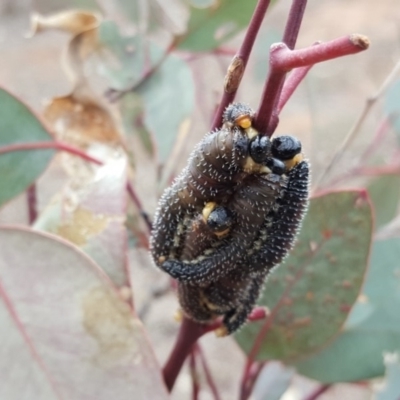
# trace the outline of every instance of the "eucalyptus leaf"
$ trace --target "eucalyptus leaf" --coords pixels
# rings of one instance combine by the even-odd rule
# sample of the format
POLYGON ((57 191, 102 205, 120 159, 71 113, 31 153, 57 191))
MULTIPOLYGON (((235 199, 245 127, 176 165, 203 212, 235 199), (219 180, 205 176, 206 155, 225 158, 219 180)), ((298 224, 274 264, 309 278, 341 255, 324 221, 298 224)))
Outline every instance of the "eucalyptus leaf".
MULTIPOLYGON (((145 111, 144 121, 145 125, 153 135, 157 143, 158 155, 159 161, 164 164, 174 144, 180 128, 185 120, 189 118, 194 108, 194 83, 190 68, 183 60, 174 55, 170 55, 150 78, 146 79, 138 88, 136 92, 142 97, 145 111)), ((151 46, 151 52, 152 60, 158 60, 162 54, 162 50, 155 46, 151 46)))
POLYGON ((121 297, 109 280, 96 264, 75 247, 67 242, 51 235, 39 233, 25 228, 9 227, 0 229, 0 241, 2 248, 0 259, 0 370, 1 379, 0 398, 6 400, 39 399, 43 400, 64 399, 85 400, 89 399, 106 400, 114 398, 120 400, 144 399, 165 400, 169 398, 162 379, 161 373, 140 322, 131 308, 121 297))
POLYGON ((400 197, 400 175, 386 175, 375 178, 371 181, 368 187, 368 191, 374 206, 375 216, 375 225, 377 229, 388 223, 396 216, 400 197))
POLYGON ((331 345, 306 360, 295 365, 300 373, 323 382, 355 381, 369 379, 384 374, 383 353, 400 350, 400 314, 398 308, 400 301, 400 238, 395 238, 382 241, 377 241, 374 245, 369 269, 366 279, 363 295, 353 310, 341 333, 331 345))
MULTIPOLYGON (((44 171, 55 153, 55 150, 49 149, 34 149, 30 150, 16 151, 0 154, 0 206, 26 190, 44 171)), ((43 125, 29 108, 19 100, 4 89, 0 88, 0 147, 16 144, 40 142, 46 141, 51 142, 52 138, 46 129, 43 125)))
MULTIPOLYGON (((246 27, 249 23, 257 2, 256 0, 220 0, 214 2, 209 8, 198 8, 192 7, 186 35, 181 35, 178 47, 183 50, 196 51, 210 51, 220 46, 233 37, 246 27)), ((203 6, 209 4, 203 1, 199 4, 203 6)), ((196 0, 195 4, 200 3, 196 0)))
POLYGON ((298 241, 286 261, 268 279, 259 304, 269 307, 273 316, 272 324, 264 337, 259 335, 267 321, 249 324, 234 337, 247 354, 251 351, 256 341, 262 343, 257 355, 257 360, 267 360, 276 359, 288 361, 306 356, 327 345, 338 334, 359 293, 367 266, 372 233, 372 216, 370 204, 363 191, 345 191, 329 193, 311 200, 308 213, 304 221, 298 241))

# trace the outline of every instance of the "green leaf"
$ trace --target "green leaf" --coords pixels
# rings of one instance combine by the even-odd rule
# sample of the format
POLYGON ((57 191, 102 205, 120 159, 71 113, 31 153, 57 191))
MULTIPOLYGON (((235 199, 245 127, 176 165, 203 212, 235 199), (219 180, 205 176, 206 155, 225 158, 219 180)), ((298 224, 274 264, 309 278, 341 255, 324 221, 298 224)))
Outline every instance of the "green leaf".
POLYGON ((131 136, 134 135, 138 137, 144 148, 150 156, 154 156, 155 152, 155 140, 153 136, 145 126, 143 122, 144 108, 143 102, 140 96, 134 92, 129 92, 124 95, 119 102, 119 104, 124 130, 127 136, 131 136))
MULTIPOLYGON (((55 153, 51 148, 44 150, 28 150, 5 153, 0 155, 0 206, 21 193, 28 187, 43 173, 49 162, 55 153)), ((42 124, 27 106, 5 90, 0 88, 0 147, 20 143, 31 143, 43 141, 51 141, 52 139, 48 132, 42 124)))
POLYGON ((109 79, 113 87, 122 90, 135 86, 135 94, 141 97, 130 103, 131 97, 123 102, 122 109, 127 118, 137 113, 138 105, 143 107, 144 113, 143 123, 149 132, 146 132, 140 124, 134 127, 137 134, 142 135, 141 140, 150 151, 151 149, 152 135, 156 143, 160 162, 164 163, 172 148, 181 125, 191 114, 194 106, 194 83, 190 68, 182 59, 170 54, 164 59, 166 51, 140 36, 130 37, 124 37, 120 35, 115 24, 111 23, 102 23, 100 36, 102 44, 110 50, 113 56, 112 60, 104 61, 101 72, 109 79), (154 72, 145 78, 145 73, 150 70, 154 72))
MULTIPOLYGON (((214 1, 212 6, 207 8, 196 8, 192 7, 189 21, 187 33, 181 37, 178 46, 179 49, 194 51, 211 51, 233 37, 248 25, 255 8, 257 0, 221 0, 214 1)), ((204 5, 204 1, 201 1, 202 5, 204 5)))
MULTIPOLYGON (((174 144, 180 128, 184 121, 190 117, 194 107, 194 84, 192 75, 190 69, 186 63, 178 57, 170 55, 162 64, 158 70, 138 88, 137 92, 141 95, 143 101, 145 112, 144 122, 146 126, 153 135, 156 141, 158 150, 158 157, 161 164, 165 162, 174 144)), ((155 46, 151 46, 151 60, 159 60, 162 54, 162 50, 155 46)))
MULTIPOLYGON (((299 238, 293 250, 283 265, 275 271, 267 281, 262 297, 258 304, 269 307, 274 317, 270 328, 264 338, 257 356, 258 360, 269 360, 274 359, 291 360, 306 356, 326 345, 338 333, 359 293, 367 265, 372 233, 372 216, 370 204, 363 191, 345 191, 329 193, 311 200, 309 210, 303 224, 299 238)), ((235 338, 246 353, 250 352, 262 327, 267 321, 248 324, 235 338)))
POLYGON ((375 216, 375 227, 379 228, 392 220, 396 216, 400 195, 400 176, 394 175, 384 175, 376 178, 372 180, 368 187, 368 191, 374 206, 375 216))
POLYGON ((99 42, 102 50, 97 54, 100 58, 99 71, 110 81, 110 85, 115 89, 119 90, 123 90, 135 84, 145 71, 146 65, 146 55, 148 51, 149 42, 139 35, 133 36, 122 36, 118 27, 113 21, 103 21, 99 28, 99 42))
POLYGON ((308 359, 295 365, 299 372, 312 378, 325 382, 355 381, 369 379, 384 374, 383 352, 400 351, 400 314, 398 308, 400 301, 400 271, 399 267, 400 251, 400 238, 382 241, 377 241, 374 246, 371 258, 370 268, 367 275, 364 290, 364 295, 354 308, 340 335, 331 345, 308 359))

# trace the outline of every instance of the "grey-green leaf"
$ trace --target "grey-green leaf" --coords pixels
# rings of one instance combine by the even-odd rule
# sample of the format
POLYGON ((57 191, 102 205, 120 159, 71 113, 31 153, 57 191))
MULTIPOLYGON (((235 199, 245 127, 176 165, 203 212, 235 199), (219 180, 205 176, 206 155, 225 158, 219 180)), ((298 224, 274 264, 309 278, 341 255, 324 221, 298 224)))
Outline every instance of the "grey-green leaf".
POLYGON ((191 51, 210 51, 218 47, 238 33, 248 25, 257 3, 257 0, 219 0, 210 7, 206 8, 192 8, 187 33, 180 38, 178 48, 191 51))
MULTIPOLYGON (((162 64, 158 70, 138 88, 137 92, 142 96, 145 111, 144 122, 146 126, 154 136, 157 144, 159 162, 164 163, 169 155, 182 124, 191 114, 194 107, 194 84, 192 75, 189 67, 183 60, 174 55, 170 55, 162 64)), ((152 61, 161 58, 162 50, 155 46, 151 46, 150 50, 152 61)))
MULTIPOLYGON (((16 151, 0 154, 0 206, 21 193, 35 181, 44 171, 55 152, 51 149, 40 150, 34 149, 32 150, 16 151)), ((5 90, 0 87, 0 148, 4 146, 20 143, 30 143, 48 141, 52 141, 51 137, 43 125, 28 107, 15 97, 5 90)))
POLYGON ((312 378, 325 382, 355 381, 368 379, 384 374, 383 352, 400 351, 400 314, 398 308, 400 301, 400 270, 399 266, 400 252, 400 238, 395 238, 376 242, 373 249, 370 266, 366 279, 364 290, 364 295, 354 308, 340 335, 331 345, 308 359, 296 365, 299 372, 312 378))
POLYGON ((339 331, 359 293, 367 266, 372 233, 372 218, 371 207, 364 191, 345 191, 329 193, 311 200, 309 210, 302 227, 300 235, 295 247, 283 265, 274 272, 267 282, 259 304, 270 308, 273 318, 272 323, 265 335, 260 333, 272 320, 249 324, 234 337, 246 353, 250 353, 256 340, 261 344, 256 358, 260 360, 278 359, 288 361, 309 355, 329 343, 339 331))
POLYGON ((383 175, 372 180, 368 187, 368 191, 374 206, 375 216, 375 227, 379 228, 392 220, 396 216, 400 195, 400 175, 383 175))

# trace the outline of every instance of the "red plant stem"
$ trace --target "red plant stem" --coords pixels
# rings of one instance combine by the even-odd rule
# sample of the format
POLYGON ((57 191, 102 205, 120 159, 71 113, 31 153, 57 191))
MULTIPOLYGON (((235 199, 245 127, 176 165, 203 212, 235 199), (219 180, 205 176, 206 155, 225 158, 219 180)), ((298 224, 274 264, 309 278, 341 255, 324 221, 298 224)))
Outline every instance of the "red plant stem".
POLYGON ((253 123, 254 127, 263 135, 271 136, 275 129, 278 123, 278 115, 273 116, 273 112, 276 100, 279 96, 281 89, 283 83, 286 75, 286 71, 279 71, 271 67, 269 74, 262 96, 260 106, 255 116, 253 123), (269 128, 270 122, 274 117, 274 122, 269 128))
POLYGON ((272 68, 281 71, 288 71, 292 69, 311 65, 343 56, 358 53, 367 49, 369 45, 369 41, 365 36, 357 34, 352 34, 352 35, 341 37, 325 43, 321 43, 317 46, 311 46, 304 49, 295 50, 291 50, 283 43, 278 43, 271 46, 271 62, 272 68))
POLYGON ((327 391, 332 385, 330 384, 326 384, 319 386, 316 390, 307 396, 304 400, 316 400, 319 396, 327 391))
POLYGON ((228 105, 234 101, 236 94, 248 61, 251 51, 265 15, 270 3, 270 0, 258 0, 256 7, 246 32, 245 37, 239 50, 234 57, 229 67, 225 79, 223 95, 215 114, 211 129, 212 130, 219 128, 222 123, 222 116, 225 109, 228 105))
POLYGON ((128 180, 127 185, 127 190, 129 195, 133 202, 136 206, 139 211, 141 216, 145 223, 149 234, 151 233, 152 229, 152 224, 148 215, 144 210, 143 206, 132 185, 128 180))
POLYGON ((20 151, 38 150, 49 149, 54 149, 60 151, 64 151, 77 156, 89 162, 94 163, 98 165, 102 165, 104 163, 99 160, 89 155, 77 148, 66 143, 58 141, 40 141, 36 142, 15 143, 10 145, 0 147, 0 155, 11 152, 20 151))
POLYGON ((336 58, 347 55, 358 53, 367 49, 369 45, 369 41, 364 35, 354 34, 353 35, 342 37, 326 43, 322 43, 317 46, 312 46, 299 50, 291 50, 285 43, 277 43, 271 46, 270 53, 270 73, 263 93, 260 107, 254 120, 254 124, 255 128, 267 136, 271 136, 276 127, 276 123, 269 125, 274 116, 277 120, 277 114, 273 115, 275 100, 280 93, 281 86, 285 78, 286 72, 295 68, 310 66, 316 63, 336 58))
MULTIPOLYGON (((286 74, 287 73, 274 69, 270 66, 270 71, 264 87, 259 108, 256 114, 254 124, 255 128, 264 134, 267 133, 270 137, 278 125, 279 119, 277 109, 279 100, 286 74)), ((307 0, 293 0, 286 25, 282 41, 289 49, 293 49, 295 46, 303 17, 305 9, 307 4, 307 0)), ((271 64, 271 56, 270 58, 270 64, 271 64)))
POLYGON ((282 110, 297 88, 312 67, 310 64, 309 66, 297 68, 293 70, 286 80, 283 86, 280 96, 277 108, 277 114, 279 115, 282 110))
POLYGON ((240 396, 240 400, 247 400, 250 396, 253 390, 254 386, 255 383, 266 362, 262 362, 260 363, 253 363, 251 367, 250 368, 248 375, 242 380, 241 387, 240 396))
POLYGON ((205 332, 205 326, 198 324, 191 320, 184 317, 172 352, 163 369, 163 375, 166 386, 169 391, 171 391, 176 379, 187 356, 192 350, 195 343, 205 332))
MULTIPOLYGON (((221 320, 217 320, 211 324, 205 325, 199 324, 189 319, 184 317, 173 349, 163 369, 163 375, 165 383, 169 391, 171 391, 182 366, 186 358, 199 338, 205 334, 221 327, 222 325, 221 320)), ((265 318, 266 314, 266 309, 263 307, 256 307, 248 317, 248 321, 256 321, 265 318)))
POLYGON ((26 191, 27 200, 28 210, 29 225, 32 225, 37 218, 37 202, 36 189, 36 185, 34 182, 26 191))
POLYGON ((189 358, 189 366, 192 382, 192 399, 194 400, 198 400, 199 390, 200 390, 196 362, 196 353, 194 350, 190 353, 189 358))
POLYGON ((208 385, 214 397, 214 400, 221 400, 221 398, 216 385, 210 371, 208 364, 201 347, 197 344, 196 343, 195 348, 196 352, 199 356, 205 375, 208 385))
MULTIPOLYGON (((16 143, 9 145, 0 147, 0 155, 5 154, 10 152, 35 150, 52 149, 69 153, 79 157, 84 160, 99 165, 103 165, 103 162, 89 155, 78 148, 63 142, 57 141, 39 141, 35 142, 16 143)), ((147 215, 143 210, 142 204, 132 186, 130 182, 127 182, 127 190, 129 195, 134 203, 138 208, 143 219, 147 227, 149 232, 152 230, 151 223, 147 215)), ((30 213, 30 221, 35 219, 34 215, 30 213)), ((28 205, 29 203, 29 197, 28 199, 28 205)))
POLYGON ((286 44, 290 49, 294 49, 297 39, 301 24, 304 14, 307 3, 307 0, 293 0, 291 9, 290 10, 284 33, 282 42, 286 44))

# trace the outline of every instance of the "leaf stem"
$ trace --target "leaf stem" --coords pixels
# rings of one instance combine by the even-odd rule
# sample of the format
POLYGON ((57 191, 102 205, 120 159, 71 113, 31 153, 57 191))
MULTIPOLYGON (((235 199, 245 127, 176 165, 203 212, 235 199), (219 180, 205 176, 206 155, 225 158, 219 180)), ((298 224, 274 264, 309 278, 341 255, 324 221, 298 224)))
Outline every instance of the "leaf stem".
POLYGON ((163 374, 165 383, 168 390, 171 391, 178 375, 186 358, 192 350, 195 343, 205 332, 204 325, 200 325, 189 319, 183 317, 183 319, 175 344, 173 349, 163 369, 163 374))
MULTIPOLYGON (((99 165, 105 164, 100 160, 89 155, 80 149, 66 143, 59 141, 53 140, 51 141, 40 141, 34 142, 16 143, 0 147, 0 155, 12 152, 49 149, 53 149, 66 152, 74 155, 86 161, 99 165)), ((133 202, 137 207, 144 221, 149 232, 151 232, 152 226, 151 222, 147 214, 143 209, 142 204, 131 183, 127 181, 127 191, 133 202)), ((30 221, 34 216, 30 211, 30 221)))
POLYGON ((34 182, 26 191, 27 203, 28 207, 28 211, 29 225, 32 225, 37 218, 37 198, 36 185, 34 182))
MULTIPOLYGON (((171 391, 178 375, 186 358, 190 353, 199 338, 205 334, 221 327, 222 321, 219 319, 207 325, 197 323, 183 316, 183 319, 175 344, 163 369, 163 377, 168 390, 171 391)), ((248 317, 248 321, 256 321, 265 318, 266 314, 266 309, 263 307, 256 307, 248 317)))
POLYGON ((239 50, 232 60, 228 68, 224 83, 224 91, 212 124, 211 130, 214 130, 220 127, 222 123, 222 116, 225 109, 228 105, 234 101, 237 91, 245 70, 251 51, 265 15, 270 3, 270 0, 258 0, 257 4, 246 32, 245 37, 239 50))
POLYGON ((267 362, 254 362, 250 368, 248 374, 249 375, 244 376, 241 383, 240 398, 240 400, 247 400, 250 396, 253 390, 254 386, 255 383, 260 373, 264 367, 266 363, 267 362))
MULTIPOLYGON (((269 136, 271 136, 278 124, 279 120, 277 111, 278 103, 286 75, 286 72, 276 70, 270 65, 269 75, 265 83, 261 99, 260 105, 255 117, 254 125, 260 132, 265 133, 269 127, 269 136)), ((307 0, 293 0, 292 4, 286 24, 282 41, 289 49, 293 49, 295 46, 303 17, 307 3, 307 0)), ((271 65, 271 55, 270 57, 270 63, 271 65)))
POLYGON ((103 162, 89 155, 78 148, 63 142, 52 140, 54 141, 42 141, 32 142, 16 143, 0 147, 0 155, 11 152, 20 151, 38 150, 49 149, 54 149, 60 151, 64 151, 77 156, 89 162, 94 163, 102 166, 103 162))
POLYGON ((146 225, 149 234, 151 233, 152 229, 152 223, 149 216, 144 210, 143 206, 132 185, 130 181, 128 181, 127 184, 127 191, 131 199, 139 211, 140 214, 146 225))
POLYGON ((282 110, 297 88, 312 67, 312 65, 308 65, 310 66, 300 67, 293 70, 285 81, 282 89, 277 108, 277 114, 279 115, 282 110))
POLYGON ((332 385, 333 384, 323 384, 325 385, 320 385, 316 390, 308 395, 304 400, 316 400, 319 396, 327 391, 332 385))
POLYGON ((193 350, 189 356, 189 366, 192 383, 192 400, 198 400, 199 393, 200 389, 199 385, 199 381, 196 362, 196 353, 194 349, 193 350))
POLYGON ((213 378, 203 351, 198 342, 195 346, 195 350, 198 355, 203 368, 208 385, 214 397, 214 400, 221 400, 221 398, 214 380, 213 378))

